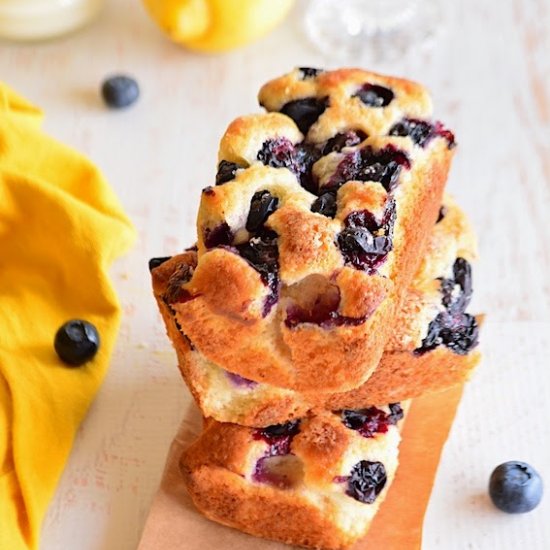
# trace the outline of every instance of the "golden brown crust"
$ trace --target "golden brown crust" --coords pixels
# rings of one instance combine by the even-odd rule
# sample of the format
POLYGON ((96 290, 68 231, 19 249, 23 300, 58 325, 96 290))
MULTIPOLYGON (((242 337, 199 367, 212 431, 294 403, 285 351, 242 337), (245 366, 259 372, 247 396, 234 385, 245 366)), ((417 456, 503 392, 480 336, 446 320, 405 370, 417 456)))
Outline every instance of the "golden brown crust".
POLYGON ((431 351, 420 356, 408 351, 384 353, 381 363, 370 378, 360 387, 345 393, 332 395, 321 404, 322 408, 336 409, 357 408, 369 403, 375 404, 413 398, 425 394, 444 390, 452 386, 466 382, 470 377, 481 358, 480 352, 475 350, 466 355, 457 355, 443 345, 431 351))
MULTIPOLYGON (((303 416, 311 409, 327 408, 331 409, 356 408, 371 404, 387 403, 415 397, 427 392, 439 391, 467 380, 480 360, 480 353, 475 350, 465 355, 458 355, 444 346, 417 356, 413 351, 420 346, 430 322, 441 309, 440 277, 447 276, 456 258, 461 257, 471 261, 476 257, 475 235, 464 214, 450 197, 445 197, 446 216, 432 230, 425 256, 402 304, 391 338, 386 344, 386 351, 373 375, 362 385, 350 391, 330 394, 315 392, 297 392, 264 384, 238 387, 227 376, 225 372, 207 361, 197 350, 190 350, 185 339, 174 329, 173 316, 163 314, 177 352, 182 374, 205 415, 211 415, 219 419, 249 425, 264 426, 303 416)), ((359 298, 352 293, 348 302, 355 308, 365 307, 359 298)), ((359 310, 346 311, 347 299, 342 299, 344 314, 354 316, 359 310)), ((361 273, 346 267, 338 277, 345 277, 347 273, 361 273)), ((298 293, 305 294, 301 287, 296 287, 298 293)), ((157 292, 164 290, 157 285, 157 292)), ((174 266, 179 263, 173 259, 174 266)))
POLYGON ((329 276, 337 269, 342 268, 344 264, 342 256, 334 245, 334 220, 324 216, 313 216, 296 207, 287 205, 277 210, 269 219, 270 227, 280 235, 278 240, 280 272, 281 278, 290 285, 305 278, 312 273, 323 274, 329 276))
POLYGON ((420 119, 429 118, 432 112, 431 100, 426 88, 419 84, 405 79, 387 76, 359 69, 342 69, 320 73, 315 79, 302 80, 299 68, 288 74, 270 81, 261 88, 258 101, 269 111, 278 111, 288 102, 309 97, 328 98, 331 106, 346 103, 347 109, 327 109, 309 130, 308 137, 312 142, 324 142, 336 133, 351 129, 361 130, 368 135, 386 135, 394 122, 404 116, 420 119), (384 86, 392 90, 396 94, 393 100, 385 109, 373 109, 366 106, 353 94, 365 83, 384 86))
POLYGON ((330 521, 322 516, 321 512, 311 507, 304 499, 296 497, 292 500, 281 501, 274 498, 275 490, 269 487, 262 487, 247 496, 248 486, 243 478, 228 475, 226 471, 212 468, 200 468, 194 471, 183 470, 187 489, 197 509, 209 519, 252 535, 307 547, 340 550, 349 546, 341 543, 339 534, 332 530, 330 521))
POLYGON ((244 388, 240 396, 236 398, 230 380, 223 388, 226 392, 233 391, 233 400, 230 406, 221 407, 219 402, 211 403, 208 399, 210 388, 205 388, 202 392, 197 386, 197 380, 205 380, 209 372, 196 356, 178 353, 180 370, 187 384, 204 414, 209 414, 221 419, 234 421, 244 425, 267 426, 306 415, 309 411, 351 409, 414 398, 424 394, 442 391, 452 386, 464 383, 470 379, 481 358, 480 352, 475 350, 466 355, 457 355, 447 348, 442 346, 423 355, 416 355, 410 351, 384 353, 379 365, 370 378, 362 386, 347 392, 330 394, 307 392, 299 392, 270 387, 256 398, 246 397, 244 388))
POLYGON ((255 436, 257 429, 209 421, 200 437, 182 455, 180 466, 187 488, 197 508, 207 517, 215 521, 257 536, 312 548, 345 549, 366 533, 392 482, 398 462, 399 428, 392 424, 386 433, 378 433, 368 438, 344 426, 340 417, 327 411, 302 420, 297 434, 290 443, 290 453, 277 458, 286 462, 286 472, 290 472, 291 483, 281 485, 254 477, 258 461, 269 454, 269 443, 255 436), (387 472, 387 483, 374 502, 370 504, 362 503, 347 495, 345 478, 360 460, 381 461, 387 472))
POLYGON ((304 187, 291 164, 280 164, 288 151, 282 153, 275 164, 264 167, 260 153, 270 140, 282 140, 291 148, 301 144, 304 137, 291 117, 275 112, 238 118, 230 125, 220 144, 219 160, 237 163, 235 177, 203 192, 197 221, 198 241, 197 267, 191 279, 181 285, 187 298, 169 303, 180 326, 196 348, 209 360, 227 370, 253 380, 299 391, 333 392, 355 389, 371 375, 390 336, 395 312, 424 252, 428 233, 437 216, 452 154, 447 140, 439 135, 419 147, 409 137, 389 136, 390 129, 404 118, 424 118, 431 116, 431 103, 426 89, 415 83, 355 69, 325 72, 312 79, 302 79, 298 70, 266 84, 260 92, 260 101, 269 111, 278 110, 287 102, 306 97, 328 98, 325 110, 307 132, 305 147, 314 147, 321 156, 311 167, 320 195, 330 185, 336 169, 360 151, 399 151, 401 169, 398 186, 392 190, 375 181, 345 183, 337 190, 337 211, 334 218, 310 211, 317 196, 304 187), (345 264, 338 240, 350 213, 367 210, 381 223, 384 213, 394 199, 396 212, 392 250, 383 264, 372 275, 345 264), (334 313, 351 319, 345 323, 287 322, 292 287, 316 275, 336 284, 341 300, 334 313), (276 211, 265 221, 265 228, 276 233, 277 266, 269 274, 243 258, 241 247, 259 237, 246 229, 252 198, 259 191, 268 191, 278 202, 276 211), (384 108, 368 107, 354 94, 366 83, 387 86, 394 92, 393 100, 384 108), (355 145, 327 153, 320 144, 346 130, 361 130, 369 137, 355 145))

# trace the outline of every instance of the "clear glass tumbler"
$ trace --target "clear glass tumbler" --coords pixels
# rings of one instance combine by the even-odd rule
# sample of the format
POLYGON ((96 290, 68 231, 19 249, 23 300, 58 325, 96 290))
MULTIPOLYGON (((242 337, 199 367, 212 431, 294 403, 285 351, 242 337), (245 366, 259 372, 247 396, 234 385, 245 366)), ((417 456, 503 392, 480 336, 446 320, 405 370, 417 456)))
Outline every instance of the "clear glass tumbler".
POLYGON ((441 28, 441 12, 439 0, 310 0, 306 8, 304 23, 307 35, 317 48, 328 57, 341 61, 354 62, 370 62, 391 61, 404 57, 414 49, 424 48, 432 44, 441 28))

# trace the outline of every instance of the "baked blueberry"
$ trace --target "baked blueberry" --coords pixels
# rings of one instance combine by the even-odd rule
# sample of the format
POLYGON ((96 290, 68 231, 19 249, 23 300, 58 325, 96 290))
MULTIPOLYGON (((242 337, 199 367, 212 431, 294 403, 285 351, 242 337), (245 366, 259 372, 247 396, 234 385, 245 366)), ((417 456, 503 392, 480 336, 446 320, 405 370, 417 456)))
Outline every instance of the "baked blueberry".
POLYGON ((337 167, 327 186, 331 188, 338 188, 346 182, 351 180, 380 182, 388 192, 393 191, 398 184, 398 179, 402 169, 410 169, 410 161, 406 154, 391 145, 389 145, 384 148, 379 150, 375 150, 368 146, 356 151, 346 154, 337 167))
POLYGON ((226 222, 223 222, 213 228, 205 228, 203 232, 203 237, 204 243, 207 249, 213 248, 219 246, 227 246, 231 244, 233 240, 233 234, 229 226, 226 222))
POLYGON ((428 142, 435 134, 435 129, 429 122, 413 119, 404 119, 393 126, 390 130, 389 135, 394 136, 407 136, 411 138, 414 143, 421 147, 425 146, 428 142))
POLYGON ((392 248, 391 240, 385 236, 374 236, 366 227, 349 227, 342 232, 338 237, 338 241, 341 249, 344 253, 346 257, 352 258, 352 263, 361 263, 359 256, 363 255, 382 256, 386 255, 392 248))
POLYGON ((365 181, 376 181, 381 183, 387 191, 391 191, 396 187, 398 178, 402 168, 410 168, 410 162, 407 156, 402 152, 389 146, 379 151, 375 151, 368 147, 361 150, 359 170, 358 179, 365 181))
POLYGON ((100 339, 99 334, 95 326, 86 320, 75 319, 67 322, 60 327, 55 335, 54 344, 55 351, 62 361, 68 365, 73 366, 79 366, 89 361, 94 357, 98 350, 100 345, 100 339))
POLYGON ((343 410, 341 414, 342 420, 345 426, 360 433, 364 437, 368 438, 373 437, 378 433, 386 433, 390 424, 388 415, 383 411, 375 407, 370 407, 366 409, 348 410, 343 410))
POLYGON ((455 260, 453 267, 453 276, 455 284, 459 286, 460 290, 460 294, 456 300, 450 302, 449 309, 452 311, 464 311, 468 304, 470 303, 473 291, 472 284, 472 277, 471 266, 469 262, 463 258, 460 257, 455 260))
POLYGON ((353 212, 345 219, 345 227, 336 238, 345 262, 352 265, 357 269, 374 272, 384 261, 393 247, 392 235, 395 218, 395 205, 392 200, 388 205, 384 218, 381 223, 377 222, 372 214, 366 210, 353 212))
POLYGON ((320 158, 321 154, 319 150, 311 144, 301 143, 294 145, 291 141, 286 138, 277 138, 265 141, 257 155, 257 159, 267 166, 278 168, 286 168, 293 172, 298 178, 302 186, 309 190, 313 189, 311 170, 312 165, 320 158))
POLYGON ((255 236, 251 238, 248 242, 237 245, 236 247, 240 255, 248 261, 255 269, 259 271, 263 278, 264 282, 268 282, 270 272, 275 274, 278 270, 278 258, 277 235, 274 231, 266 230, 262 230, 255 236))
POLYGON ((277 209, 278 203, 278 198, 273 196, 268 190, 255 192, 251 200, 250 208, 246 223, 246 229, 251 233, 256 233, 264 224, 270 215, 277 209))
POLYGON ((391 403, 393 404, 389 404, 390 412, 389 416, 388 417, 390 423, 394 425, 396 425, 399 421, 403 419, 404 415, 404 412, 402 408, 399 403, 391 403))
POLYGON ((321 150, 314 145, 303 142, 295 146, 295 160, 298 172, 297 173, 300 183, 304 188, 313 193, 317 194, 317 185, 315 179, 312 174, 312 168, 314 163, 321 157, 321 150))
POLYGON ((345 132, 339 133, 328 140, 324 146, 322 152, 323 155, 327 155, 333 152, 339 152, 344 148, 354 146, 365 140, 369 136, 360 130, 350 130, 345 132))
POLYGON ((318 119, 328 106, 328 98, 317 99, 319 98, 309 97, 288 102, 282 108, 280 112, 290 117, 296 124, 301 132, 305 135, 309 129, 318 119))
POLYGON ((363 460, 354 465, 349 478, 346 494, 359 501, 366 504, 372 504, 384 487, 387 481, 387 475, 383 463, 379 462, 372 462, 363 460))
POLYGON ((479 327, 474 316, 466 313, 456 316, 449 316, 446 324, 442 329, 440 333, 443 343, 447 347, 456 354, 461 355, 465 355, 470 352, 473 348, 477 346, 479 339, 479 327))
POLYGON ((231 381, 234 386, 242 388, 250 389, 255 387, 259 384, 254 381, 241 376, 235 373, 229 372, 230 371, 225 371, 227 378, 231 381))
POLYGON ((417 119, 404 119, 394 125, 390 130, 389 135, 394 136, 409 136, 415 144, 421 147, 425 147, 434 137, 441 137, 447 140, 449 150, 456 145, 454 134, 449 130, 445 128, 441 122, 432 123, 417 119))
POLYGON ((317 324, 322 328, 327 329, 344 326, 357 326, 365 322, 368 316, 358 317, 350 317, 339 314, 336 308, 331 308, 329 304, 315 304, 314 309, 308 310, 295 306, 291 306, 287 308, 285 320, 285 326, 292 329, 300 324, 305 323, 317 324))
POLYGON ((295 173, 299 172, 295 159, 295 147, 293 143, 286 138, 277 138, 265 141, 257 154, 257 159, 267 166, 270 166, 276 168, 287 168, 295 173))
POLYGON ((285 423, 273 425, 267 427, 262 429, 261 432, 266 438, 272 438, 279 437, 287 435, 294 435, 298 433, 299 431, 300 420, 290 420, 285 423))
POLYGON ((287 454, 290 452, 290 446, 293 438, 300 430, 300 420, 291 420, 281 424, 272 425, 262 429, 258 429, 253 432, 253 438, 257 440, 265 440, 270 446, 267 456, 279 456, 287 454))
POLYGON ((426 336, 422 342, 421 347, 415 350, 415 354, 421 355, 434 349, 440 345, 444 345, 450 349, 455 353, 461 355, 465 355, 471 351, 479 343, 479 327, 474 316, 466 313, 452 314, 446 311, 440 313, 430 322, 426 336))
POLYGON ((394 92, 388 88, 374 84, 366 83, 361 88, 353 97, 358 97, 366 105, 370 107, 386 107, 394 98, 394 92))
POLYGON ((222 160, 218 165, 216 177, 216 185, 221 185, 228 182, 235 178, 236 171, 245 167, 233 162, 222 160))
POLYGON ((277 242, 278 236, 276 232, 261 228, 254 237, 247 242, 240 244, 235 247, 240 256, 246 260, 259 272, 263 282, 269 287, 270 292, 266 298, 263 309, 263 315, 266 316, 277 301, 279 296, 279 280, 278 273, 279 267, 278 260, 279 256, 277 242))
POLYGON ((318 213, 331 218, 335 217, 337 210, 337 204, 336 193, 332 192, 326 192, 319 196, 313 203, 311 207, 311 211, 318 213))
POLYGON ((316 76, 324 71, 323 69, 306 67, 300 67, 299 70, 301 72, 302 80, 311 79, 315 78, 316 76))
POLYGON ((105 102, 109 107, 118 109, 128 107, 138 99, 140 92, 138 84, 136 80, 128 76, 122 75, 118 75, 108 78, 103 82, 101 90, 102 96, 105 102))
POLYGON ((464 312, 471 299, 473 291, 472 284, 471 266, 468 261, 463 258, 457 258, 453 266, 453 276, 449 278, 444 278, 440 279, 441 282, 440 291, 442 295, 442 304, 451 315, 459 315, 464 312))
POLYGON ((505 512, 513 514, 529 512, 538 506, 542 498, 543 492, 543 485, 541 477, 535 469, 527 463, 518 461, 509 461, 500 465, 492 472, 489 483, 489 493, 492 501, 496 507, 505 512))
POLYGON ((465 312, 473 294, 471 267, 468 261, 463 258, 457 258, 453 266, 453 273, 452 277, 441 279, 440 291, 442 296, 441 302, 445 310, 439 313, 429 324, 427 334, 420 347, 415 350, 416 355, 420 355, 432 350, 443 344, 457 354, 464 355, 468 353, 479 343, 479 327, 475 317, 465 312))
POLYGON ((158 267, 167 261, 171 259, 171 257, 158 257, 154 258, 151 258, 148 263, 149 271, 151 271, 156 268, 158 267))

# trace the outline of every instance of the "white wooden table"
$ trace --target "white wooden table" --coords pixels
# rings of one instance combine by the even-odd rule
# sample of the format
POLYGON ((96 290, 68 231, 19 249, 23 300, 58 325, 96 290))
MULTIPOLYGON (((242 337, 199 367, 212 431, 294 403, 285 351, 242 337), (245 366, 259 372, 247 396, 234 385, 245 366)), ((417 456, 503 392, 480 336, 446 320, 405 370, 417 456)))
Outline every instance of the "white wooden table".
MULTIPOLYGON (((135 548, 161 472, 167 448, 190 398, 179 377, 175 360, 151 296, 146 259, 174 253, 193 242, 194 220, 200 189, 213 181, 218 140, 232 117, 257 110, 255 96, 261 83, 297 65, 331 66, 308 45, 295 18, 264 39, 233 54, 208 57, 189 53, 163 39, 136 0, 112 0, 98 22, 74 36, 38 45, 0 45, 0 77, 46 110, 48 131, 87 154, 104 170, 139 230, 139 242, 129 255, 115 264, 112 274, 123 304, 125 316, 111 370, 76 439, 73 452, 44 525, 42 550, 122 550, 135 548), (125 112, 110 112, 101 104, 97 87, 106 74, 124 70, 137 76, 143 90, 139 104, 125 112)), ((550 549, 550 493, 536 511, 526 516, 507 516, 492 509, 485 490, 492 467, 508 459, 524 459, 538 468, 550 488, 550 50, 550 1, 544 0, 445 1, 444 31, 435 50, 384 67, 372 62, 369 68, 415 78, 432 88, 438 116, 455 128, 460 144, 449 186, 479 230, 481 259, 476 269, 476 310, 490 313, 482 334, 487 359, 467 391, 443 457, 425 525, 425 549, 550 549)))

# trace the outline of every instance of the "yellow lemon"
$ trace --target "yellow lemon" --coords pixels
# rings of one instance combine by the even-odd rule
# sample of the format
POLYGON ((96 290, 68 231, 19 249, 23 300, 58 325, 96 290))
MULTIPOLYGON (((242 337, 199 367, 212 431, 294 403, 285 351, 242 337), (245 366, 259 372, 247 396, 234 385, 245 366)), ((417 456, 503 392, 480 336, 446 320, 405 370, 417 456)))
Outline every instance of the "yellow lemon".
POLYGON ((143 0, 148 11, 157 24, 166 32, 171 39, 192 49, 208 52, 216 52, 228 50, 248 43, 266 34, 282 21, 292 6, 294 0, 143 0))

